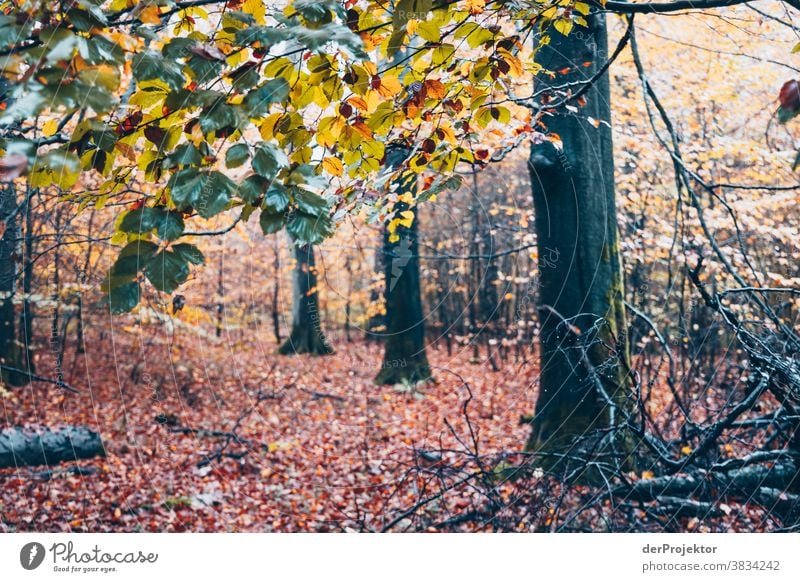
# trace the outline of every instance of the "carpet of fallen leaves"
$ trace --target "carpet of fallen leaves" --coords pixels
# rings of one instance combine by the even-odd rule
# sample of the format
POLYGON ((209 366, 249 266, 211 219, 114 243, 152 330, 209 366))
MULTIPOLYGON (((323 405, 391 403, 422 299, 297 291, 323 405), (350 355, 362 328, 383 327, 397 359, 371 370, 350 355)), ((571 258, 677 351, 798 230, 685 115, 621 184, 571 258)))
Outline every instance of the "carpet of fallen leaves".
MULTIPOLYGON (((364 342, 338 343, 338 353, 327 357, 276 356, 274 343, 251 339, 258 334, 207 336, 185 327, 170 329, 161 324, 121 326, 117 321, 88 328, 85 353, 78 353, 74 345, 67 348, 63 365, 64 380, 82 391, 78 396, 42 383, 4 394, 2 425, 41 426, 84 425, 101 433, 108 456, 68 465, 0 470, 0 529, 7 531, 321 531, 380 530, 421 495, 414 480, 403 477, 422 451, 459 447, 456 436, 468 433, 462 408, 469 394, 461 378, 467 381, 474 398, 468 403, 481 454, 522 449, 528 432, 519 417, 533 409, 535 372, 531 357, 507 361, 500 371, 473 359, 471 348, 449 355, 439 348, 428 351, 437 381, 416 391, 399 386, 376 386, 372 381, 381 362, 381 346, 364 342)), ((39 350, 37 373, 55 378, 54 360, 46 348, 39 350)))

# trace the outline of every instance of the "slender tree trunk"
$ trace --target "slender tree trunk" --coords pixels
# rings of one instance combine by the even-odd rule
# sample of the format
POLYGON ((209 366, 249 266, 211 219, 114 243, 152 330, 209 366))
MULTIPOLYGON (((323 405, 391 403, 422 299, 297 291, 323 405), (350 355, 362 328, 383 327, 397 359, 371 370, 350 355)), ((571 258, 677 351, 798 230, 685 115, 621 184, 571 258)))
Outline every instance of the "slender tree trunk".
MULTIPOLYGON (((379 384, 413 383, 427 380, 432 376, 425 351, 425 330, 420 288, 420 277, 417 236, 418 224, 416 213, 410 227, 399 225, 395 233, 400 239, 393 243, 387 227, 384 231, 383 250, 383 262, 385 278, 386 316, 385 349, 382 367, 375 381, 379 384)), ((396 167, 402 163, 408 152, 404 147, 392 147, 387 152, 387 164, 391 167, 396 167)), ((398 180, 398 193, 416 193, 416 175, 406 175, 398 180)), ((408 205, 399 202, 395 207, 398 212, 409 211, 408 205)))
POLYGON ((20 233, 16 200, 16 191, 13 183, 0 185, 0 226, 3 230, 0 240, 0 367, 0 382, 16 386, 28 384, 28 379, 24 372, 26 368, 25 358, 16 334, 15 313, 13 299, 16 291, 17 267, 17 257, 19 245, 20 233))
POLYGON ((217 317, 215 333, 216 337, 221 337, 223 329, 225 308, 224 301, 225 288, 224 287, 224 260, 223 255, 224 251, 220 250, 219 264, 218 269, 217 294, 217 304, 216 309, 217 313, 217 317))
POLYGON ((345 260, 346 262, 346 268, 348 276, 348 283, 345 308, 345 320, 344 324, 346 341, 349 343, 352 341, 350 332, 351 324, 351 308, 353 285, 352 258, 348 255, 345 260))
POLYGON ((31 300, 33 273, 33 243, 34 239, 33 230, 32 198, 36 191, 28 186, 25 199, 25 222, 22 289, 24 297, 20 322, 21 339, 23 355, 27 370, 34 372, 33 359, 32 355, 34 306, 31 300))
MULTIPOLYGON (((381 299, 380 286, 384 271, 384 262, 383 249, 382 248, 374 254, 373 275, 371 280, 369 305, 376 306, 381 299)), ((383 336, 385 330, 386 320, 384 312, 377 311, 370 314, 366 323, 365 330, 365 339, 368 341, 379 341, 383 336)), ((381 246, 383 240, 381 237, 381 246)))
MULTIPOLYGON (((541 381, 533 429, 527 446, 534 450, 558 450, 572 445, 575 438, 619 422, 619 410, 627 405, 628 387, 628 353, 624 305, 623 278, 616 220, 609 82, 605 74, 585 96, 586 104, 573 114, 563 109, 545 120, 549 132, 561 138, 563 150, 548 141, 532 146, 529 164, 535 209, 540 285, 540 316, 541 381), (609 406, 607 396, 615 403, 609 406)), ((547 87, 586 81, 596 73, 607 55, 607 32, 604 14, 593 13, 589 18, 589 27, 582 37, 553 33, 549 44, 540 49, 536 60, 548 71, 570 71, 552 78, 542 73, 535 80, 537 92, 547 87)))
POLYGON ((280 315, 279 310, 280 288, 280 251, 278 237, 274 236, 274 248, 275 258, 274 263, 274 275, 272 299, 272 315, 273 331, 276 342, 279 346, 282 340, 280 332, 280 315))
POLYGON ((295 354, 308 353, 316 355, 330 354, 334 352, 323 333, 321 327, 318 299, 317 281, 313 247, 310 245, 294 246, 296 262, 294 277, 293 317, 290 337, 286 341, 279 349, 280 354, 295 354))

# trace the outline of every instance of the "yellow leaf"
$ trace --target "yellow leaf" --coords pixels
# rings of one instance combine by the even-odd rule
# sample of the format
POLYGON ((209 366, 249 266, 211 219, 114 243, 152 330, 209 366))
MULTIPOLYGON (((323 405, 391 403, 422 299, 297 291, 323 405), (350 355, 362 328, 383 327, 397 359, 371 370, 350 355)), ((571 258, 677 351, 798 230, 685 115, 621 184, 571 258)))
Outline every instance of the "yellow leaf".
POLYGON ((414 212, 410 210, 406 210, 401 212, 400 213, 401 219, 398 219, 398 224, 407 228, 409 228, 412 226, 414 218, 414 212))
POLYGON ((688 446, 683 446, 685 447, 682 447, 681 451, 683 454, 688 456, 689 455, 692 453, 692 448, 688 446))
POLYGON ((45 137, 53 136, 56 132, 58 127, 58 123, 56 119, 51 119, 43 124, 42 128, 42 132, 45 137))
POLYGON ((278 121, 283 115, 282 113, 274 113, 269 115, 259 127, 260 133, 263 139, 268 140, 272 139, 274 136, 274 130, 276 125, 278 121))
POLYGON ((341 176, 344 170, 342 162, 338 158, 332 157, 324 157, 322 164, 323 168, 329 173, 335 176, 341 176))
POLYGON ((258 24, 264 25, 266 22, 266 9, 263 0, 246 0, 242 6, 242 11, 253 16, 258 24))
POLYGON ((467 0, 467 7, 470 12, 474 15, 482 13, 485 10, 486 0, 467 0))
POLYGON ((161 24, 160 15, 160 10, 159 6, 150 4, 144 7, 140 11, 138 17, 141 22, 147 24, 161 24))
POLYGON ((544 19, 552 19, 556 16, 558 11, 557 7, 554 6, 549 8, 542 12, 540 16, 544 19))
POLYGON ((378 90, 383 96, 388 97, 396 94, 400 92, 402 88, 402 85, 397 77, 386 75, 381 78, 380 88, 378 90))
MULTIPOLYGON (((439 42, 441 39, 441 31, 438 24, 433 21, 427 21, 420 24, 417 31, 418 35, 425 40, 432 42, 439 42)), ((414 34, 410 31, 409 29, 409 34, 414 34)))
POLYGON ((565 36, 569 34, 573 27, 573 21, 569 20, 560 19, 560 20, 555 21, 554 26, 558 32, 565 36))

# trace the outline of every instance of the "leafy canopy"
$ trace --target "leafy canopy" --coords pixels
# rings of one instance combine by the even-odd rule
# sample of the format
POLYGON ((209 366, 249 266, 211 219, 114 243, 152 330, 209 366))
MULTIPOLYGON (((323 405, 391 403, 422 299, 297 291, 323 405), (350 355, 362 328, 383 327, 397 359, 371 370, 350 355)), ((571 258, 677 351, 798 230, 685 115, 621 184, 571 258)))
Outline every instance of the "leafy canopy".
POLYGON ((243 221, 256 214, 265 234, 286 229, 297 242, 316 244, 331 234, 342 216, 362 211, 396 229, 408 217, 393 214, 392 174, 383 169, 387 144, 400 142, 410 149, 406 165, 393 171, 427 173, 417 198, 424 199, 458 183, 456 165, 481 163, 490 156, 484 144, 508 145, 533 132, 530 109, 517 105, 517 90, 523 83, 529 95, 531 75, 541 72, 532 57, 537 46, 586 23, 590 5, 570 0, 487 2, 483 0, 395 0, 294 0, 283 4, 265 0, 72 0, 66 1, 0 0, 0 142, 2 179, 24 176, 33 188, 58 188, 64 197, 84 207, 122 198, 130 207, 118 218, 116 242, 125 244, 105 284, 114 311, 128 311, 138 303, 142 276, 160 291, 171 292, 190 277, 190 265, 202 263, 202 255, 192 244, 180 242, 190 222, 235 210, 243 221))

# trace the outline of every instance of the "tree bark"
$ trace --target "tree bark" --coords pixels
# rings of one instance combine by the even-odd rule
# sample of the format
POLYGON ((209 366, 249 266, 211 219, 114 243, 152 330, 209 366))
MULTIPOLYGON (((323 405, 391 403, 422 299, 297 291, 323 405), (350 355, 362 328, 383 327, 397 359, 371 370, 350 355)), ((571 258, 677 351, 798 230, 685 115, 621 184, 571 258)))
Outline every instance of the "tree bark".
POLYGON ((105 456, 105 450, 99 434, 84 427, 66 427, 56 430, 31 431, 20 428, 11 428, 0 431, 0 468, 45 465, 53 465, 63 462, 92 458, 98 456, 105 456))
MULTIPOLYGON (((619 412, 627 406, 628 386, 627 347, 622 268, 616 219, 609 80, 604 74, 585 95, 586 103, 574 114, 562 109, 544 121, 551 136, 559 135, 563 148, 548 140, 532 146, 529 165, 533 193, 538 250, 541 380, 533 428, 528 444, 532 450, 558 450, 572 445, 575 438, 619 422, 619 412), (610 406, 606 395, 615 403, 610 406)), ((552 79, 544 72, 535 78, 536 91, 560 85, 587 81, 601 68, 607 55, 607 32, 604 14, 594 12, 588 19, 589 28, 582 36, 552 33, 551 42, 540 49, 536 59, 546 70, 563 72, 552 79)))
MULTIPOLYGON (((431 373, 425 350, 425 330, 420 288, 420 276, 417 239, 418 225, 415 209, 410 209, 407 204, 400 202, 395 207, 398 213, 411 210, 415 215, 410 227, 400 225, 394 233, 400 239, 393 243, 388 227, 384 229, 383 242, 383 262, 385 281, 386 312, 385 349, 381 370, 374 381, 379 384, 415 383, 430 379, 431 373)), ((397 194, 416 193, 417 175, 405 175, 397 180, 397 194)), ((407 148, 394 146, 387 150, 387 166, 398 167, 408 154, 407 148)))
POLYGON ((334 351, 321 329, 318 299, 317 281, 313 246, 309 245, 294 246, 296 262, 294 274, 294 290, 291 334, 279 349, 280 354, 298 354, 307 353, 317 355, 332 354, 334 351))
POLYGON ((23 350, 16 333, 14 300, 17 276, 17 259, 20 239, 19 216, 16 200, 16 190, 13 183, 0 185, 0 225, 4 226, 0 243, 0 365, 8 368, 0 368, 0 384, 5 383, 14 386, 23 386, 29 382, 29 378, 24 374, 15 370, 27 370, 27 365, 23 350))
POLYGON ((280 346, 282 342, 280 331, 280 314, 279 310, 280 288, 280 251, 278 237, 274 236, 274 276, 272 298, 272 313, 273 333, 275 338, 276 344, 280 346))

